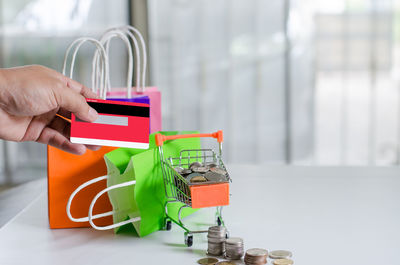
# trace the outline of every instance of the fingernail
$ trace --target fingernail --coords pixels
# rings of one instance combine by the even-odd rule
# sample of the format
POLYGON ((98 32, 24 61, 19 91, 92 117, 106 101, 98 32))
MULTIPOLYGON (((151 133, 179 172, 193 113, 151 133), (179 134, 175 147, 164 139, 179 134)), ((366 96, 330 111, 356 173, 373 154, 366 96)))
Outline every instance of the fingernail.
POLYGON ((94 121, 98 118, 98 114, 96 110, 90 107, 89 112, 89 116, 92 121, 94 121))

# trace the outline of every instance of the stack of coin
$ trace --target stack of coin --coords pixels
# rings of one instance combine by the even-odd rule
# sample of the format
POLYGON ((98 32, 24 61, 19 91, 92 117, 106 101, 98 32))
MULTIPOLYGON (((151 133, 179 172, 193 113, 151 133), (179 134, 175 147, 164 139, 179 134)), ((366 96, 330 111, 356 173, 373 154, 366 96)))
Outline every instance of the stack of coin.
POLYGON ((245 257, 244 260, 246 265, 262 265, 267 263, 268 250, 258 248, 254 248, 246 251, 245 257))
POLYGON ((208 229, 208 249, 207 253, 210 255, 219 256, 224 254, 225 250, 225 243, 227 231, 225 227, 221 226, 213 226, 208 229))
POLYGON ((244 254, 244 250, 243 239, 241 238, 235 237, 231 237, 225 241, 225 257, 228 258, 226 259, 237 260, 242 258, 244 254))

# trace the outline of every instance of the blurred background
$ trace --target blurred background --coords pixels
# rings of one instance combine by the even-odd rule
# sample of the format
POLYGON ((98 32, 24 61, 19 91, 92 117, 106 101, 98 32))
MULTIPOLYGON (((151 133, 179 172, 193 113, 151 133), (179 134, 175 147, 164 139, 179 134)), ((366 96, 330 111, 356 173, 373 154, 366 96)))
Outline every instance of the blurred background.
MULTIPOLYGON (((163 94, 163 126, 165 130, 197 129, 206 132, 223 129, 225 134, 225 159, 227 163, 288 164, 322 166, 362 166, 366 165, 387 166, 400 164, 400 51, 399 47, 400 0, 172 0, 57 0, 0 0, 0 67, 11 67, 29 64, 41 64, 61 71, 65 49, 74 39, 83 36, 99 37, 108 27, 130 24, 140 29, 147 39, 150 60, 148 84, 158 86, 163 94)), ((34 179, 46 176, 46 146, 34 143, 16 143, 1 141, 0 146, 0 190, 34 179)), ((114 87, 122 87, 126 79, 127 56, 123 44, 115 41, 111 49, 111 80, 114 87)), ((80 51, 74 78, 89 86, 93 48, 89 46, 80 51)))

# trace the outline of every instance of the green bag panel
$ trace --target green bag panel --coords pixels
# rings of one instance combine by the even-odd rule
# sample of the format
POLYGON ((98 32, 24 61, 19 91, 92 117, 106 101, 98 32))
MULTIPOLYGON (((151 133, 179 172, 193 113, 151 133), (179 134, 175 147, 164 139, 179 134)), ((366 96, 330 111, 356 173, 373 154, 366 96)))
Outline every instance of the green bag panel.
MULTIPOLYGON (((123 148, 119 148, 117 149, 112 151, 106 154, 105 157, 118 168, 121 174, 124 172, 128 164, 131 157, 135 155, 146 151, 146 149, 123 148)), ((167 136, 173 135, 184 134, 189 134, 198 133, 198 131, 160 131, 162 132, 157 132, 149 135, 149 149, 157 148, 155 141, 155 135, 156 133, 160 133, 167 136)))
MULTIPOLYGON (((114 223, 120 222, 128 219, 127 218, 141 217, 141 221, 133 224, 139 236, 144 236, 156 231, 161 230, 164 226, 164 222, 165 212, 164 205, 167 199, 165 194, 165 190, 160 161, 159 151, 155 144, 155 134, 151 134, 149 140, 150 144, 150 148, 146 150, 123 148, 117 149, 105 155, 105 160, 107 165, 109 177, 108 186, 132 180, 137 180, 136 185, 110 191, 109 196, 111 203, 116 214, 114 214, 114 223)), ((174 140, 165 142, 163 146, 164 158, 179 156, 179 152, 184 149, 201 149, 200 138, 187 138, 185 139, 174 140)), ((168 206, 168 212, 171 217, 177 220, 179 208, 184 204, 180 203, 170 203, 168 206)), ((167 135, 187 134, 198 133, 197 131, 170 131, 160 133, 167 135)), ((196 211, 190 208, 185 208, 182 212, 182 218, 196 211)), ((115 232, 121 231, 118 227, 115 232)))
MULTIPOLYGON (((140 217, 139 209, 136 202, 133 198, 134 198, 135 188, 135 184, 130 186, 124 187, 112 190, 108 192, 109 199, 113 208, 114 213, 113 216, 113 222, 118 223, 126 220, 129 218, 140 217)), ((132 162, 130 161, 124 172, 120 174, 120 169, 105 156, 105 160, 109 177, 107 181, 107 187, 133 180, 135 180, 135 176, 132 162)), ((137 231, 140 227, 140 221, 132 223, 137 231)), ((120 227, 114 229, 115 233, 119 231, 120 227)))

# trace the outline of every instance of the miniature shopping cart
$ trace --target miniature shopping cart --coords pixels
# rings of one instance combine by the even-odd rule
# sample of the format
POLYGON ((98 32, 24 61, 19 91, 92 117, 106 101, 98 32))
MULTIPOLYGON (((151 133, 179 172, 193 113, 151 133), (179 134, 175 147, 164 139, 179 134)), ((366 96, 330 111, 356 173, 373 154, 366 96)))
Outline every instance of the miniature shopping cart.
POLYGON ((197 231, 190 230, 182 221, 181 214, 183 209, 189 207, 194 209, 210 207, 216 207, 216 223, 220 226, 225 226, 222 216, 222 207, 229 204, 229 183, 231 180, 222 160, 222 152, 223 132, 219 131, 211 134, 193 134, 166 136, 160 134, 156 134, 156 143, 159 149, 163 179, 167 201, 165 205, 165 229, 170 231, 172 222, 176 223, 179 226, 185 231, 185 243, 189 248, 193 243, 193 234, 198 233, 204 233, 208 232, 207 230, 197 231), (219 144, 219 151, 217 155, 212 149, 199 149, 181 150, 178 157, 173 157, 165 158, 163 151, 163 143, 168 140, 187 138, 196 138, 199 137, 209 137, 216 138, 219 144), (191 183, 181 174, 175 168, 177 167, 187 169, 194 162, 199 162, 205 165, 215 165, 226 172, 226 181, 218 182, 209 181, 201 183, 191 183), (168 215, 168 204, 178 202, 183 203, 178 212, 178 221, 168 215))

